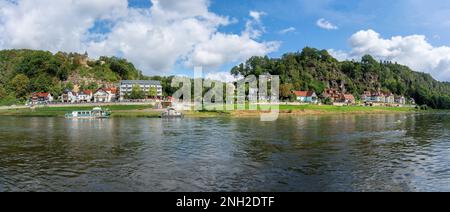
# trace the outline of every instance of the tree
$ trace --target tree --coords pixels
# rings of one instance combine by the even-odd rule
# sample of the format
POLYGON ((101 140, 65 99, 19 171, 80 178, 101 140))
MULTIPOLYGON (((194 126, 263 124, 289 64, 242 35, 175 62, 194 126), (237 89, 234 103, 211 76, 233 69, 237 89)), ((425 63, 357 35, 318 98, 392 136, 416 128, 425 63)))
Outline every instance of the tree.
POLYGON ((4 87, 2 86, 0 86, 0 99, 2 99, 6 97, 7 95, 7 93, 4 87))
POLYGON ((139 85, 133 85, 131 93, 129 97, 131 99, 135 99, 133 100, 140 99, 144 99, 145 97, 144 91, 143 91, 139 85))
POLYGON ((332 99, 328 97, 324 99, 323 99, 322 103, 325 105, 332 105, 333 103, 332 99))
POLYGON ((281 85, 280 86, 280 95, 282 99, 289 99, 291 94, 292 94, 293 86, 292 84, 283 84, 281 85))
POLYGON ((62 83, 56 83, 47 91, 49 92, 54 96, 56 97, 60 96, 63 92, 63 90, 61 84, 62 83))
POLYGON ((295 102, 297 99, 297 97, 292 93, 291 93, 288 98, 289 98, 290 103, 291 102, 295 102))
POLYGON ((113 72, 118 74, 121 78, 122 79, 130 79, 128 80, 138 79, 142 78, 142 73, 136 69, 134 65, 126 60, 115 57, 107 58, 109 57, 101 57, 100 59, 101 61, 105 61, 113 72))
POLYGON ((375 64, 378 62, 370 55, 364 55, 361 60, 362 63, 365 64, 375 64))
POLYGON ((73 90, 74 88, 74 84, 72 82, 68 82, 64 87, 64 89, 73 90))
POLYGON ((95 82, 90 83, 87 87, 87 89, 92 90, 97 90, 99 87, 97 83, 95 82))
POLYGON ((87 89, 86 83, 84 81, 80 83, 79 86, 80 91, 83 91, 87 89))
POLYGON ((47 74, 43 73, 44 74, 40 74, 36 77, 31 80, 32 81, 31 84, 30 88, 32 92, 49 92, 53 86, 53 82, 52 77, 47 74))
POLYGON ((158 94, 157 92, 157 88, 155 87, 150 87, 148 94, 148 96, 152 98, 156 98, 158 94))
POLYGON ((29 89, 30 81, 28 77, 23 74, 18 74, 11 80, 10 85, 11 90, 15 92, 17 100, 18 99, 22 99, 22 100, 26 99, 26 98, 29 93, 29 89))

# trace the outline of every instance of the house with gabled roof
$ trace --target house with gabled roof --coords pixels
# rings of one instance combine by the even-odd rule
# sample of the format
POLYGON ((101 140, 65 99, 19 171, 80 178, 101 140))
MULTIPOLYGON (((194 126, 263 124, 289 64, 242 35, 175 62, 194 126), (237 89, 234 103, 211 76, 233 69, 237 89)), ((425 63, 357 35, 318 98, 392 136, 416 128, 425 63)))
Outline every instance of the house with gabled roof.
POLYGON ((95 104, 96 103, 108 103, 112 102, 116 100, 116 95, 117 89, 115 88, 100 88, 95 92, 93 96, 95 104))
POLYGON ((318 97, 314 91, 294 91, 292 92, 296 97, 296 99, 298 102, 305 103, 317 104, 319 100, 318 97))
POLYGON ((356 102, 356 97, 355 99, 354 95, 350 94, 342 94, 341 97, 341 102, 348 104, 355 104, 356 102))
POLYGON ((30 99, 30 103, 34 105, 39 104, 47 104, 53 101, 53 97, 50 93, 46 92, 37 92, 32 94, 30 99))
POLYGON ((63 92, 63 93, 60 98, 62 103, 76 103, 77 99, 77 97, 76 93, 68 89, 65 89, 63 92))
POLYGON ((93 92, 90 90, 83 90, 85 91, 82 91, 78 94, 77 98, 77 102, 82 103, 88 103, 92 102, 93 96, 93 92))

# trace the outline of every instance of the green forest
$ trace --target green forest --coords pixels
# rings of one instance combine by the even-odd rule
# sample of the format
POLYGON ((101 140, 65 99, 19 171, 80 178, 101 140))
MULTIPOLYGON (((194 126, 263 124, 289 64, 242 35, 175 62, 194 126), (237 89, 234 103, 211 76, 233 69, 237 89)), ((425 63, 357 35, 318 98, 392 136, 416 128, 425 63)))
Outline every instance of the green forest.
POLYGON ((337 89, 342 92, 350 93, 359 98, 364 91, 374 91, 391 92, 397 95, 401 95, 415 99, 418 104, 423 105, 427 105, 433 108, 446 109, 450 109, 450 84, 446 82, 440 82, 434 79, 431 75, 413 71, 409 67, 388 61, 378 61, 369 55, 362 57, 360 61, 346 61, 340 62, 334 58, 325 50, 320 50, 313 48, 306 47, 300 52, 284 54, 281 58, 257 57, 253 57, 241 64, 235 67, 231 71, 232 74, 245 76, 252 75, 258 76, 264 74, 279 75, 281 80, 280 91, 281 98, 286 99, 292 98, 291 90, 313 90, 320 96, 326 88, 337 89))
MULTIPOLYGON (((350 93, 359 98, 364 91, 383 91, 414 98, 418 104, 441 109, 450 109, 450 83, 436 81, 431 75, 414 71, 406 66, 387 61, 378 61, 368 54, 359 61, 345 61, 341 62, 332 57, 327 51, 306 47, 300 52, 284 54, 281 58, 253 57, 232 69, 231 74, 244 76, 268 74, 279 75, 281 82, 280 90, 281 98, 287 100, 292 98, 291 90, 312 90, 321 95, 326 88, 338 89, 342 92, 350 93)), ((110 83, 116 83, 122 80, 149 79, 161 81, 166 97, 171 95, 177 90, 169 85, 174 76, 145 76, 131 63, 125 59, 114 57, 101 57, 97 60, 90 60, 87 54, 67 53, 60 52, 55 54, 47 51, 23 50, 2 50, 0 54, 0 105, 23 104, 32 92, 49 92, 58 97, 65 89, 72 89, 74 85, 70 78, 81 79, 95 79, 101 82, 110 83)), ((81 89, 88 89, 95 90, 103 85, 93 82, 89 84, 80 84, 81 89)))
POLYGON ((172 77, 151 77, 145 76, 131 63, 125 59, 114 57, 101 57, 97 60, 90 60, 87 54, 69 53, 60 52, 53 54, 47 51, 25 50, 4 50, 0 52, 0 105, 8 105, 24 103, 29 97, 32 92, 49 92, 54 96, 60 96, 65 89, 73 89, 74 85, 73 79, 94 79, 102 83, 93 82, 89 83, 80 82, 80 89, 86 89, 95 90, 102 87, 102 84, 117 83, 121 80, 130 80, 151 79, 161 81, 164 89, 164 95, 169 95, 176 91, 170 85, 172 77))
MULTIPOLYGON (((114 57, 102 57, 98 60, 89 60, 87 54, 67 53, 60 52, 55 54, 45 51, 21 50, 5 50, 0 52, 0 104, 7 104, 20 103, 26 100, 32 92, 49 92, 55 96, 59 96, 65 88, 73 89, 73 84, 69 79, 70 77, 95 79, 104 82, 117 82, 122 79, 139 79, 143 78, 142 73, 126 60, 114 57)), ((94 90, 100 87, 98 83, 93 82, 90 84, 81 84, 81 89, 90 89, 94 90)))

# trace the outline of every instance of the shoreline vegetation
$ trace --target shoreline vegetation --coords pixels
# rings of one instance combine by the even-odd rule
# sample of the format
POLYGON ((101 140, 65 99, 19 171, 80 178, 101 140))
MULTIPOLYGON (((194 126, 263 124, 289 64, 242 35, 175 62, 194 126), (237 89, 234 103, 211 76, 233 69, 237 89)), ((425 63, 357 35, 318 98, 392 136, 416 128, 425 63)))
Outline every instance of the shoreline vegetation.
MULTIPOLYGON (((294 102, 300 98, 294 92, 314 92, 322 104, 345 101, 353 103, 359 101, 364 102, 367 97, 374 98, 378 102, 387 95, 394 97, 394 103, 396 98, 405 98, 405 102, 435 109, 450 109, 450 83, 437 81, 429 74, 414 71, 408 67, 389 61, 379 61, 369 55, 362 56, 361 60, 339 61, 331 56, 327 50, 305 47, 301 51, 286 53, 279 58, 261 57, 255 56, 231 69, 230 74, 243 77, 279 76, 280 88, 280 100, 294 102)), ((32 99, 49 98, 48 96, 32 96, 38 94, 49 94, 55 101, 64 102, 64 92, 69 91, 77 93, 87 91, 94 92, 100 89, 116 87, 121 80, 151 80, 160 81, 162 88, 162 96, 167 97, 173 96, 177 89, 171 86, 174 76, 147 76, 125 58, 111 57, 100 57, 96 59, 90 59, 88 54, 70 53, 59 52, 55 54, 47 51, 20 49, 0 51, 0 106, 24 104, 32 99)), ((133 98, 139 99, 142 95, 137 88, 133 98)), ((321 108, 320 111, 329 112, 338 112, 333 109, 325 109, 321 108)), ((211 92, 213 88, 203 88, 203 93, 211 92)), ((313 111, 319 111, 315 108, 307 108, 313 111)), ((191 85, 195 80, 190 78, 191 85)))
MULTIPOLYGON (((334 115, 357 114, 410 113, 422 112, 414 107, 374 107, 352 106, 339 106, 317 105, 279 105, 279 113, 281 117, 286 116, 319 115, 334 115)), ((53 107, 25 108, 21 107, 13 108, 6 108, 0 109, 0 116, 36 117, 64 117, 65 114, 72 111, 81 110, 90 110, 95 106, 51 106, 53 107)), ((149 105, 115 105, 101 106, 105 109, 109 109, 112 113, 111 118, 119 117, 142 118, 159 118, 161 114, 164 110, 158 109, 153 109, 153 105, 147 104, 149 105)), ((183 111, 186 117, 199 118, 230 117, 256 117, 263 113, 267 113, 271 106, 267 105, 261 105, 255 110, 249 110, 248 104, 245 110, 236 110, 232 111, 218 110, 187 111, 183 111)))

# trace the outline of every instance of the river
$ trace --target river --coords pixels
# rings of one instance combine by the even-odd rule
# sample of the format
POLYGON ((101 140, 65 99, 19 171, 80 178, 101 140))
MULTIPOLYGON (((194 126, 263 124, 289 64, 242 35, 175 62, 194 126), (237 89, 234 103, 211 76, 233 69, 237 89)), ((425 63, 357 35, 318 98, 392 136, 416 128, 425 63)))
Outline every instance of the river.
POLYGON ((188 118, 177 120, 169 120, 138 118, 114 118, 106 120, 68 120, 61 118, 40 118, 0 117, 0 191, 181 191, 185 192, 204 191, 394 191, 450 191, 450 114, 399 114, 284 117, 275 122, 261 122, 256 118, 188 118))

